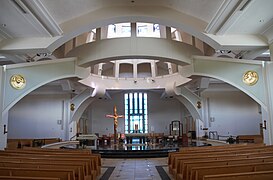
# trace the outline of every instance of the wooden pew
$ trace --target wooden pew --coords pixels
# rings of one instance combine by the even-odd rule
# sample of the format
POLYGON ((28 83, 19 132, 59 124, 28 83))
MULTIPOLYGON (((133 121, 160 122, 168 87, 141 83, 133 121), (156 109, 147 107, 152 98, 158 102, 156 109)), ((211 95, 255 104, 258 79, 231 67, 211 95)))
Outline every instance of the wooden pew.
POLYGON ((208 156, 230 155, 249 154, 253 153, 268 152, 273 151, 273 146, 267 146, 265 147, 254 147, 250 149, 249 148, 245 148, 233 149, 235 148, 229 149, 222 149, 219 151, 214 151, 198 153, 192 153, 180 154, 173 157, 172 164, 169 165, 169 170, 170 174, 176 174, 177 168, 179 165, 179 161, 181 158, 190 157, 201 156, 205 156, 210 157, 208 156))
POLYGON ((0 162, 0 167, 4 167, 19 168, 26 168, 49 169, 70 169, 75 171, 75 176, 77 180, 84 180, 85 176, 83 169, 83 165, 81 166, 73 164, 56 164, 40 162, 0 162))
POLYGON ((186 171, 185 163, 189 162, 193 163, 196 162, 205 161, 222 160, 227 160, 241 158, 248 158, 248 156, 247 155, 243 155, 235 156, 232 154, 230 155, 222 155, 206 156, 190 157, 191 158, 184 157, 186 158, 176 159, 178 160, 176 169, 174 170, 174 174, 172 175, 176 178, 174 179, 178 179, 177 175, 182 174, 186 171))
POLYGON ((267 162, 265 163, 257 163, 243 164, 235 165, 217 166, 200 167, 196 167, 192 168, 192 170, 190 180, 203 180, 203 177, 206 175, 226 174, 235 173, 249 172, 264 171, 273 170, 273 162, 267 162))
POLYGON ((204 176, 203 180, 272 180, 273 178, 273 171, 258 171, 260 172, 256 172, 238 173, 226 174, 214 175, 210 175, 204 176))
POLYGON ((23 162, 27 162, 25 161, 32 162, 41 162, 60 163, 66 163, 64 164, 73 163, 85 163, 86 168, 85 169, 85 177, 89 179, 96 179, 97 174, 93 169, 92 171, 91 163, 90 159, 80 158, 67 158, 49 157, 43 157, 35 156, 37 157, 29 156, 1 156, 1 152, 0 154, 0 161, 7 160, 11 161, 12 160, 18 162, 18 161, 23 162))
POLYGON ((243 142, 258 143, 263 143, 263 137, 260 135, 240 135, 236 137, 236 142, 238 143, 243 142))
POLYGON ((205 172, 205 170, 213 172, 213 171, 217 171, 217 166, 234 166, 240 164, 247 164, 247 167, 243 167, 242 172, 246 171, 250 169, 262 167, 266 170, 273 170, 273 146, 265 146, 263 144, 259 144, 255 145, 233 146, 230 148, 226 148, 218 147, 214 149, 211 147, 201 148, 198 150, 186 150, 182 152, 174 153, 170 153, 169 160, 169 168, 174 168, 168 170, 174 173, 176 179, 190 179, 194 180, 198 179, 202 179, 204 175, 201 174, 205 172), (208 169, 202 167, 209 167, 213 165, 213 169, 206 168, 208 169), (198 173, 198 169, 201 169, 199 176, 198 173))
POLYGON ((16 176, 35 177, 56 177, 61 179, 59 180, 75 180, 75 174, 73 170, 66 170, 58 169, 54 170, 50 169, 45 169, 39 170, 41 169, 22 168, 16 168, 4 167, 0 167, 0 173, 1 175, 10 176, 16 176))
POLYGON ((254 163, 272 162, 273 161, 273 157, 272 156, 270 157, 264 157, 252 158, 244 159, 246 158, 237 159, 219 160, 208 160, 198 161, 194 162, 188 161, 183 162, 183 169, 182 174, 178 174, 177 177, 177 179, 189 179, 190 175, 191 177, 191 172, 192 168, 197 167, 214 166, 233 165, 239 164, 254 163))
POLYGON ((193 163, 199 161, 218 160, 232 159, 236 159, 241 158, 241 159, 256 158, 262 158, 266 157, 271 158, 273 155, 273 150, 268 152, 266 152, 268 151, 255 153, 256 152, 244 154, 229 154, 225 155, 221 154, 217 154, 202 156, 194 156, 190 157, 186 156, 187 157, 181 157, 176 159, 176 167, 175 167, 173 176, 176 177, 177 177, 178 174, 183 174, 185 167, 183 163, 186 162, 191 162, 193 163))
POLYGON ((64 161, 64 162, 48 160, 39 160, 35 161, 31 160, 30 161, 26 159, 9 159, 1 158, 0 161, 0 166, 3 167, 11 166, 11 164, 17 165, 15 166, 18 167, 22 167, 21 163, 22 164, 25 164, 31 166, 31 165, 44 166, 42 165, 49 166, 63 166, 61 165, 68 166, 77 166, 79 170, 77 173, 77 171, 75 171, 76 175, 75 173, 76 177, 78 172, 79 174, 78 177, 79 177, 83 176, 84 178, 89 175, 88 174, 86 170, 86 163, 84 162, 74 162, 76 161, 70 162, 64 161))
POLYGON ((32 148, 34 149, 29 148, 31 149, 27 149, 11 150, 5 150, 8 152, 20 153, 29 154, 43 154, 56 155, 60 156, 61 155, 67 155, 74 156, 76 155, 83 156, 87 154, 94 157, 95 159, 95 163, 94 167, 97 172, 97 174, 98 176, 101 172, 101 155, 99 154, 93 154, 92 155, 91 150, 72 150, 54 149, 50 149, 32 148))
POLYGON ((90 160, 90 170, 91 174, 96 173, 94 174, 98 176, 100 174, 101 170, 100 166, 98 165, 99 163, 99 156, 91 154, 81 154, 71 153, 73 154, 67 153, 56 153, 36 152, 33 153, 28 151, 24 152, 20 151, 19 152, 12 150, 8 150, 10 151, 0 151, 0 156, 16 156, 20 157, 25 156, 25 157, 29 156, 38 158, 41 157, 52 159, 80 159, 84 160, 85 159, 90 160))
POLYGON ((15 176, 0 176, 0 180, 60 180, 60 178, 55 178, 51 177, 53 178, 43 177, 31 177, 15 176))
MULTIPOLYGON (((245 149, 245 150, 249 149, 253 149, 265 147, 265 145, 263 144, 257 144, 245 145, 246 144, 238 146, 233 145, 229 146, 213 146, 196 148, 191 150, 186 150, 178 152, 175 152, 169 153, 168 157, 168 161, 169 169, 170 170, 176 165, 172 164, 174 163, 174 159, 179 156, 192 155, 192 154, 203 153, 221 152, 226 151, 235 151, 241 149, 245 149)), ((172 174, 171 170, 170 173, 172 174)))

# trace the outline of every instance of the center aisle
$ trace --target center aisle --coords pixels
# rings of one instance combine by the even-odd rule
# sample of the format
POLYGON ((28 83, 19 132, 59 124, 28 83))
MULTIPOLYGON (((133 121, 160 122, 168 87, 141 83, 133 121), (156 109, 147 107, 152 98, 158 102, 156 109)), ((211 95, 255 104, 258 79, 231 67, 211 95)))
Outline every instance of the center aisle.
POLYGON ((171 175, 170 177, 168 173, 167 158, 154 158, 132 159, 120 159, 102 158, 102 174, 100 178, 100 180, 126 180, 124 179, 129 180, 127 179, 134 180, 158 180, 162 179, 167 180, 172 180, 171 175))

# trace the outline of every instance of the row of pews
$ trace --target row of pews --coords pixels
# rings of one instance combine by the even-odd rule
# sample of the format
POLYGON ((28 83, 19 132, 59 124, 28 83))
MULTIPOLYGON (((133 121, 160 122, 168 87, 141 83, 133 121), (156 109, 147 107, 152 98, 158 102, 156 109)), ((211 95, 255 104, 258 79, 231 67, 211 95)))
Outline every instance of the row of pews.
POLYGON ((10 149, 14 149, 28 147, 40 147, 44 145, 49 144, 60 142, 63 141, 59 138, 44 138, 42 139, 8 139, 7 142, 7 148, 10 149))
POLYGON ((198 147, 194 147, 184 148, 177 152, 173 152, 169 153, 168 161, 169 171, 173 178, 177 180, 238 180, 255 180, 259 179, 268 180, 273 180, 273 146, 266 146, 263 144, 233 144, 235 145, 216 146, 198 147))
POLYGON ((30 148, 25 149, 17 149, 11 150, 7 149, 0 152, 0 180, 5 179, 11 179, 15 180, 19 179, 42 180, 95 180, 100 175, 101 171, 101 158, 99 154, 92 154, 90 150, 76 149, 52 149, 30 148))

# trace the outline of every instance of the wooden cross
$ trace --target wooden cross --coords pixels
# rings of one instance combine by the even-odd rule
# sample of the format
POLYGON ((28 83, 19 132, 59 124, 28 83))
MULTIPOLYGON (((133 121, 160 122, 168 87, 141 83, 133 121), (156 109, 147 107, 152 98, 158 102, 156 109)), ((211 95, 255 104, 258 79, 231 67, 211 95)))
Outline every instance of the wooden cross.
POLYGON ((106 115, 106 117, 110 118, 114 118, 114 144, 118 143, 117 142, 117 130, 118 122, 118 118, 124 118, 124 115, 118 115, 117 113, 117 109, 115 105, 113 110, 114 112, 114 114, 112 115, 106 115))

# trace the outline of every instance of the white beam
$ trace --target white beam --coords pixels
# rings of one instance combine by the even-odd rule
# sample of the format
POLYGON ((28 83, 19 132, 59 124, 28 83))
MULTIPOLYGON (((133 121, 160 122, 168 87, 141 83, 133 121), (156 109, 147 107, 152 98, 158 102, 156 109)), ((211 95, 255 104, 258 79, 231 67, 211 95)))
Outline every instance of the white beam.
MULTIPOLYGON (((258 35, 233 35, 228 35, 222 36, 220 35, 206 34, 209 39, 207 40, 213 42, 207 43, 215 49, 218 50, 251 50, 259 48, 263 48, 268 47, 268 44, 265 39, 262 38, 258 35)), ((206 40, 200 39, 201 40, 205 42, 206 42, 206 40)))
POLYGON ((35 53, 33 54, 40 53, 49 53, 53 52, 54 49, 50 49, 50 46, 54 44, 56 40, 60 39, 62 37, 58 36, 55 36, 57 37, 43 37, 23 38, 19 38, 9 39, 3 40, 0 44, 0 53, 9 54, 22 54, 35 53))
POLYGON ((270 43, 269 50, 270 56, 270 60, 273 61, 273 42, 271 45, 270 43))
POLYGON ((243 54, 242 58, 245 59, 254 59, 269 49, 267 48, 259 48, 261 49, 257 49, 255 50, 249 51, 243 54))
POLYGON ((50 14, 40 0, 30 1, 23 1, 19 0, 20 4, 23 4, 25 8, 27 8, 28 11, 30 15, 31 13, 32 20, 30 21, 36 22, 34 23, 39 24, 40 28, 44 30, 52 36, 58 36, 63 34, 63 32, 57 23, 50 14))

